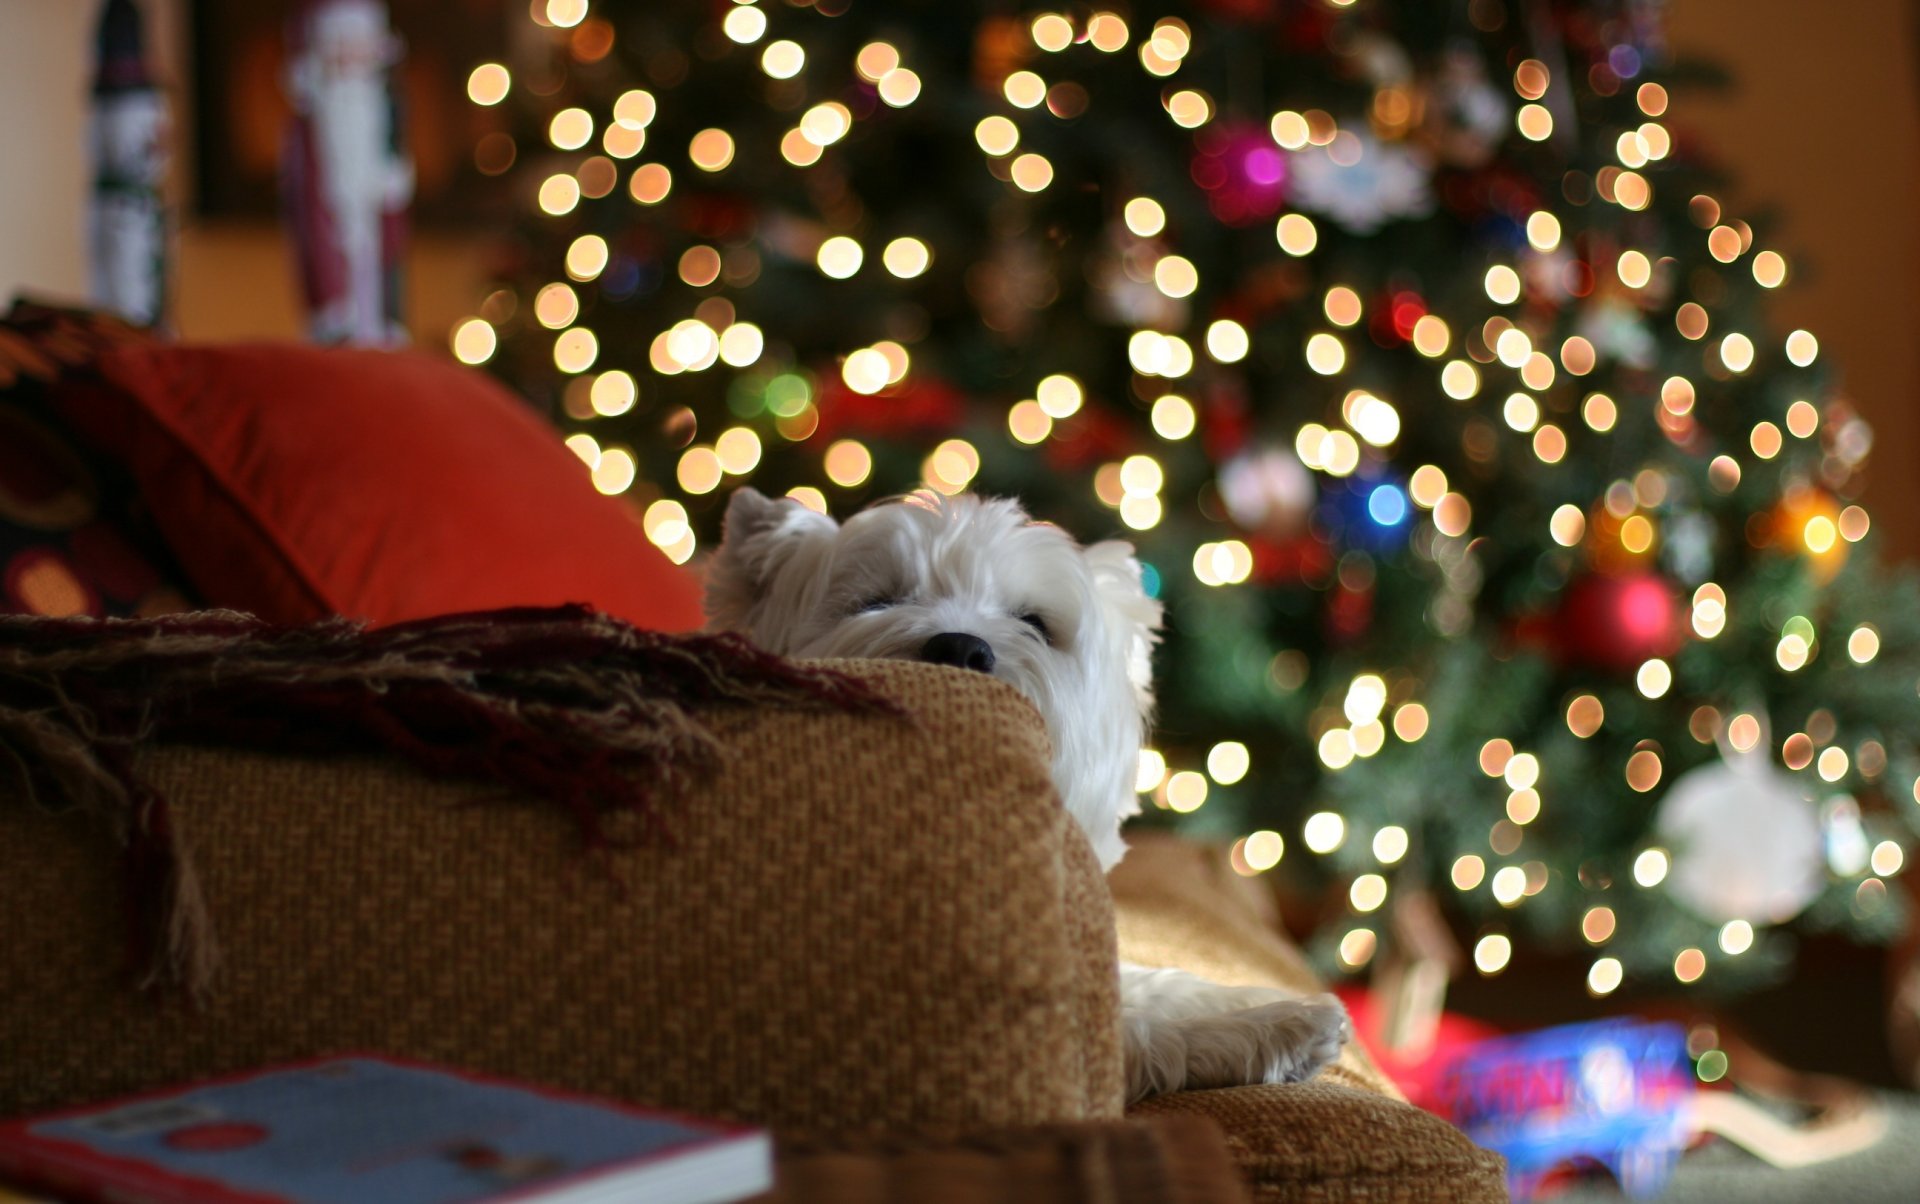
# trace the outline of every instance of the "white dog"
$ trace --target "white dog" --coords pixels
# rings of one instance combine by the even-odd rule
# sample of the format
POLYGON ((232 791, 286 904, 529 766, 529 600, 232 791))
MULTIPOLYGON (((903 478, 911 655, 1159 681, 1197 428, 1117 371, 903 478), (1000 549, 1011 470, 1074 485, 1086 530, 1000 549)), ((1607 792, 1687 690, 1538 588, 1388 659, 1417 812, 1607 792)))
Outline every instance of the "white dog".
MULTIPOLYGON (((842 524, 798 504, 741 487, 730 500, 722 543, 708 567, 706 606, 713 627, 740 632, 771 652, 796 657, 877 657, 928 661, 990 673, 1026 693, 1045 717, 1053 745, 1052 775, 1067 808, 1090 840, 1104 870, 1112 868, 1126 852, 1119 826, 1139 808, 1133 781, 1151 704, 1150 654, 1162 608, 1142 590, 1139 567, 1126 543, 1106 542, 1082 548, 1056 526, 1030 521, 1014 501, 918 496, 869 508, 842 524)), ((1303 1080, 1335 1057, 1351 1031, 1343 1007, 1329 995, 1306 999, 1279 990, 1219 986, 1180 971, 1125 965, 1120 972, 1129 1099, 1172 1090, 1303 1080)))

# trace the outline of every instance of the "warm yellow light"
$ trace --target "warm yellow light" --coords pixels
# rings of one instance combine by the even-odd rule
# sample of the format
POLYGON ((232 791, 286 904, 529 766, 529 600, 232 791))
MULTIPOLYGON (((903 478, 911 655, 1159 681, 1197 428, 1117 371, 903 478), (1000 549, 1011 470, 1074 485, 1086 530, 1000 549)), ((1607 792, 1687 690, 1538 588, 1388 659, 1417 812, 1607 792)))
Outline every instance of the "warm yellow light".
POLYGON ((1752 947, 1754 940, 1754 930, 1747 920, 1737 919, 1728 922, 1721 927, 1717 941, 1724 953, 1735 956, 1745 952, 1752 947))
POLYGON ((1158 202, 1146 197, 1137 197, 1128 201, 1123 210, 1123 218, 1128 229, 1137 236, 1150 237, 1158 234, 1164 229, 1166 220, 1164 209, 1158 202))
POLYGON ((690 521, 685 505, 674 499, 659 499, 650 504, 643 515, 642 526, 649 540, 659 547, 676 543, 690 528, 690 521))
POLYGON ((1310 126, 1300 113, 1288 110, 1277 112, 1270 121, 1270 134, 1276 143, 1286 149, 1299 150, 1307 145, 1310 137, 1310 126))
POLYGON ((761 60, 762 70, 769 76, 776 79, 791 79, 804 69, 806 58, 803 48, 793 41, 781 40, 769 44, 762 53, 761 60))
POLYGON ((637 476, 637 466, 631 453, 623 448, 611 447, 604 450, 591 474, 593 484, 598 492, 610 496, 624 493, 631 487, 637 476))
POLYGON ((1280 834, 1271 830, 1260 830, 1248 835, 1243 848, 1243 857, 1250 867, 1259 872, 1269 870, 1279 863, 1284 853, 1284 841, 1280 834))
POLYGON ((1147 793, 1156 789, 1164 780, 1167 774, 1167 766, 1164 755, 1158 750, 1151 748, 1143 748, 1138 755, 1135 787, 1136 793, 1147 793))
POLYGON ((1151 423, 1155 431, 1160 437, 1170 440, 1181 440, 1191 435, 1196 428, 1196 413, 1191 403, 1184 398, 1174 394, 1167 394, 1156 400, 1151 411, 1151 423))
POLYGON ((1310 219, 1300 214, 1290 213, 1281 217, 1276 224, 1276 240, 1283 251, 1290 255, 1301 257, 1311 253, 1317 245, 1317 230, 1310 219))
POLYGON ((1065 50, 1073 43, 1074 31, 1071 21, 1059 14, 1047 13, 1036 17, 1031 24, 1031 35, 1037 47, 1054 54, 1065 50))
POLYGON ((1166 99, 1165 107, 1169 115, 1176 124, 1184 128, 1193 129, 1205 124, 1211 119, 1213 112, 1212 102, 1204 93, 1189 89, 1175 92, 1166 99))
POLYGON ((1011 165, 1011 176, 1016 186, 1027 192, 1038 192, 1043 190, 1052 182, 1054 174, 1052 164, 1044 156, 1030 152, 1019 155, 1011 165))
POLYGON ((1528 219, 1526 227, 1529 242, 1535 249, 1546 252, 1556 249, 1560 244, 1562 233, 1560 221, 1551 213, 1543 210, 1534 212, 1528 219))
POLYGON ((1484 279, 1484 289, 1489 298, 1499 304, 1511 304, 1518 299, 1521 289, 1521 283, 1517 272, 1511 267, 1504 265, 1495 265, 1488 270, 1484 279))
POLYGON ((451 340, 451 347, 457 359, 466 364, 476 365, 486 362, 494 353, 497 347, 497 336, 492 326, 483 319, 476 317, 464 319, 455 327, 451 340))
POLYGON ((1311 852, 1324 855, 1336 851, 1344 841, 1346 833, 1346 822, 1334 812, 1321 811, 1309 816, 1303 827, 1303 841, 1311 852))
POLYGON ((722 30, 729 39, 739 44, 750 44, 759 40, 766 33, 767 19, 763 11, 756 7, 743 5, 735 7, 722 22, 722 30))
POLYGON ((1457 890, 1470 891, 1477 888, 1485 880, 1485 861, 1475 854, 1467 854, 1455 859, 1450 871, 1450 878, 1457 890))
POLYGON ((859 243, 851 237, 841 235, 826 239, 819 248, 816 255, 816 263, 822 273, 834 279, 848 279, 858 272, 864 261, 864 252, 859 243))
POLYGON ((738 368, 750 366, 758 360, 764 348, 764 334, 756 324, 745 322, 736 322, 721 333, 718 346, 719 358, 729 366, 738 368))
POLYGON ((1154 279, 1156 287, 1166 296, 1177 299, 1189 296, 1198 288, 1198 273, 1191 261, 1181 256, 1167 255, 1157 261, 1154 268, 1154 279))
POLYGON ((1476 967, 1483 976, 1494 976, 1503 971, 1510 962, 1512 949, 1510 939, 1504 935, 1496 933, 1484 936, 1476 943, 1473 954, 1476 967))
POLYGON ((592 383, 589 394, 590 402, 595 413, 604 417, 614 417, 629 412, 638 396, 637 384, 631 374, 621 370, 613 370, 599 375, 592 383))
POLYGON ((1392 724, 1395 735, 1404 742, 1411 743, 1418 742, 1428 732, 1430 723, 1429 712, 1425 706, 1416 702, 1411 702, 1402 705, 1395 710, 1392 724))
POLYGON ((1551 136, 1553 129, 1553 121, 1550 113, 1542 104, 1530 103, 1520 109, 1516 118, 1516 126, 1522 135, 1531 141, 1542 141, 1551 136))
POLYGON ((1754 345, 1748 336, 1736 332, 1726 335, 1722 340, 1720 346, 1720 357, 1725 367, 1732 372, 1743 372, 1752 366, 1754 358, 1754 345))
POLYGON ((850 390, 867 396, 879 392, 888 386, 891 375, 890 365, 884 354, 875 348, 870 347, 856 350, 848 355, 842 366, 842 377, 850 390))
POLYGON ((639 203, 649 205, 658 203, 669 194, 672 183, 671 172, 665 165, 653 163, 639 165, 631 178, 629 188, 631 196, 639 203))
POLYGON ((1469 400, 1478 394, 1480 386, 1480 374, 1473 364, 1464 360, 1448 361, 1442 370, 1441 383, 1443 391, 1454 400, 1469 400))
POLYGON ((1130 36, 1126 22, 1119 15, 1109 12, 1101 12, 1093 15, 1087 26, 1088 40, 1099 50, 1106 53, 1114 53, 1125 47, 1130 36))
POLYGON ((1367 873, 1357 877, 1350 887, 1350 903, 1355 910, 1363 914, 1376 910, 1385 902, 1388 892, 1386 880, 1382 875, 1375 873, 1367 873))
POLYGON ((489 106, 500 103, 508 94, 512 79, 507 68, 499 63, 483 63, 473 69, 469 76, 467 87, 469 99, 475 104, 489 106))
POLYGON ((1009 103, 1024 109, 1033 109, 1045 101, 1047 85, 1039 75, 1031 71, 1019 70, 1007 76, 1003 85, 1003 93, 1009 103))
POLYGON ((1236 741, 1225 741, 1216 744, 1210 749, 1207 758, 1207 773, 1219 785, 1227 786, 1235 784, 1242 780, 1250 769, 1251 759, 1247 745, 1236 741))
POLYGON ((716 128, 708 128, 696 134, 689 144, 689 157, 696 167, 708 172, 718 172, 723 170, 732 162, 735 151, 734 139, 726 131, 716 128))
POLYGON ((1413 328, 1411 342, 1419 353, 1430 358, 1436 358, 1445 353, 1450 343, 1451 334, 1445 321, 1434 314, 1425 314, 1417 320, 1413 328))
POLYGON ((917 238, 903 237, 890 241, 883 250, 882 261, 889 273, 903 279, 915 278, 924 273, 930 264, 931 254, 926 244, 917 238))
POLYGON ((642 131, 650 125, 657 113, 657 104, 650 92, 636 89, 625 92, 616 100, 613 110, 614 120, 620 127, 633 131, 642 131))
POLYGON ((1333 375, 1341 371, 1346 362, 1345 348, 1337 337, 1329 333, 1321 332, 1313 335, 1308 339, 1305 350, 1307 363, 1312 370, 1322 375, 1333 375))
POLYGON ((898 49, 886 41, 874 41, 863 46, 855 57, 855 69, 861 77, 871 83, 876 83, 889 72, 900 66, 901 60, 898 49))
POLYGON ((1040 443, 1052 432, 1053 420, 1034 399, 1018 401, 1009 411, 1008 420, 1009 432, 1016 441, 1030 445, 1040 443))
POLYGON ((1795 330, 1786 339, 1785 348, 1788 359, 1797 366, 1805 367, 1813 363, 1818 353, 1818 343, 1816 337, 1806 330, 1795 330))
POLYGON ((553 353, 554 362, 561 371, 572 374, 583 372, 592 366, 598 354, 597 340, 592 331, 582 327, 573 327, 561 333, 556 340, 553 353))
POLYGON ((799 122, 798 127, 805 138, 819 147, 829 146, 845 137, 852 127, 851 111, 836 100, 815 105, 804 113, 799 122))
POLYGON ((1609 956, 1597 959, 1593 964, 1587 977, 1587 989, 1594 996, 1603 997, 1611 994, 1621 986, 1624 980, 1624 965, 1616 958, 1609 956))
POLYGON ((1046 414, 1056 420, 1068 418, 1080 409, 1084 400, 1084 392, 1080 384, 1074 377, 1064 374, 1052 374, 1042 379, 1036 387, 1035 396, 1039 405, 1046 414))
POLYGON ((1219 363, 1234 363, 1244 359, 1250 350, 1250 337, 1245 327, 1231 319, 1221 319, 1213 322, 1208 326, 1205 337, 1205 345, 1210 356, 1219 363))
POLYGON ((896 68, 881 78, 877 85, 877 91, 882 101, 893 108, 903 108, 915 101, 921 93, 923 85, 920 76, 910 69, 896 68))
POLYGON ((1539 407, 1534 398, 1522 391, 1510 394, 1503 406, 1502 413, 1506 424, 1514 430, 1522 433, 1532 431, 1539 421, 1539 407))
POLYGON ((1410 846, 1410 840, 1406 828, 1396 825, 1389 825, 1382 828, 1376 833, 1372 843, 1372 850, 1376 859, 1384 865, 1393 865, 1405 858, 1410 846))
POLYGON ((1433 509, 1447 492, 1448 484, 1444 470, 1435 465, 1427 464, 1416 468, 1409 478, 1409 495, 1415 504, 1425 509, 1433 509))
POLYGON ((555 217, 571 212, 578 204, 581 194, 577 180, 571 174, 555 174, 543 181, 538 193, 538 205, 546 213, 555 217))
POLYGON ((1670 863, 1666 851, 1658 848, 1651 848, 1641 852, 1633 863, 1632 874, 1636 883, 1643 888, 1650 889, 1660 884, 1666 878, 1670 863))
POLYGON ((576 280, 587 281, 598 277, 607 265, 609 254, 608 246, 604 238, 596 234, 586 234, 574 240, 566 252, 565 263, 568 274, 576 280))
POLYGON ((1019 131, 1014 122, 1005 116, 996 114, 982 119, 975 127, 975 141, 988 154, 998 156, 1008 154, 1018 145, 1019 131))
POLYGON ((835 484, 844 488, 852 488, 864 482, 870 474, 872 465, 871 454, 864 445, 854 440, 849 439, 836 442, 827 449, 823 464, 827 477, 835 484))
POLYGON ((724 475, 719 459, 712 448, 704 445, 697 445, 687 449, 681 456, 676 469, 676 478, 682 489, 689 494, 700 495, 712 492, 720 483, 724 475))

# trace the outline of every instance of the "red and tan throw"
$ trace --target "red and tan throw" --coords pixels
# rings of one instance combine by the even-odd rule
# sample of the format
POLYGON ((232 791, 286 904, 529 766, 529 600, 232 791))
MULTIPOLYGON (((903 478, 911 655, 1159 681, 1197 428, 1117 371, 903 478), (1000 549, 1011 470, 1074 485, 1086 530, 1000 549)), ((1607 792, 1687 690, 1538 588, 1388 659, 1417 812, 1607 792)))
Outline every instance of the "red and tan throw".
POLYGON ((658 805, 724 755, 698 710, 717 705, 768 705, 895 713, 893 705, 852 677, 775 658, 730 635, 667 635, 645 631, 580 606, 455 614, 375 629, 342 619, 281 628, 235 612, 205 611, 147 620, 93 620, 0 616, 0 803, 23 800, 50 809, 80 809, 104 821, 127 848, 133 941, 148 982, 175 983, 197 992, 208 987, 216 950, 190 858, 173 836, 166 800, 140 778, 139 753, 157 741, 213 743, 296 753, 384 752, 404 758, 429 773, 484 782, 556 803, 573 815, 590 850, 609 844, 608 815, 627 812, 638 837, 670 839, 658 805))

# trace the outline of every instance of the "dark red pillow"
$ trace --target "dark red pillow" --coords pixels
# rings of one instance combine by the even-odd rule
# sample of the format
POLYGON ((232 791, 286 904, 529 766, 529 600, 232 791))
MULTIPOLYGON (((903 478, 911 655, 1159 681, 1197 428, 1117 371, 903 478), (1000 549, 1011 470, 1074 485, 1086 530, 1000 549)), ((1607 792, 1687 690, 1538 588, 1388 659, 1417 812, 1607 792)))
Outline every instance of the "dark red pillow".
POLYGON ((698 584, 648 541, 630 507, 596 492, 583 465, 524 403, 481 374, 421 353, 262 344, 209 347, 130 346, 101 353, 95 379, 67 383, 59 401, 68 420, 131 469, 177 559, 208 604, 246 610, 276 622, 300 622, 335 614, 388 623, 454 611, 581 602, 656 631, 689 631, 701 623, 698 584))

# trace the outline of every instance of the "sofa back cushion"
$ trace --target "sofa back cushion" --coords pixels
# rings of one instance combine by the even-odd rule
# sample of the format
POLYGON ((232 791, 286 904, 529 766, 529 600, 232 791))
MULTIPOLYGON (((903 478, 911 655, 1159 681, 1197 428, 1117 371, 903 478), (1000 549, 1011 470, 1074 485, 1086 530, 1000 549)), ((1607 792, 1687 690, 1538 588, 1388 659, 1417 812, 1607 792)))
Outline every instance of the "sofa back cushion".
POLYGON ((707 782, 664 805, 674 839, 588 859, 567 816, 477 786, 428 779, 391 761, 305 758, 171 746, 150 756, 144 773, 171 801, 179 838, 192 848, 221 960, 204 1005, 137 993, 127 981, 122 861, 100 833, 32 807, 0 773, 0 984, 0 1117, 326 1052, 361 1049, 422 1058, 619 1098, 772 1125, 792 1137, 897 1128, 954 1129, 1118 1116, 1121 1082, 1113 921, 1097 860, 1053 791, 1043 722, 1011 687, 980 674, 908 662, 843 662, 909 711, 908 717, 791 711, 760 705, 704 715, 724 745, 724 766, 707 782))
POLYGON ((75 374, 59 391, 62 413, 82 434, 130 469, 179 563, 206 602, 293 624, 337 613, 382 624, 455 611, 582 602, 652 630, 689 631, 701 625, 697 582, 648 541, 631 507, 596 492, 579 460, 525 403, 480 374, 428 354, 284 345, 180 346, 131 344, 101 351, 90 374, 75 374))

